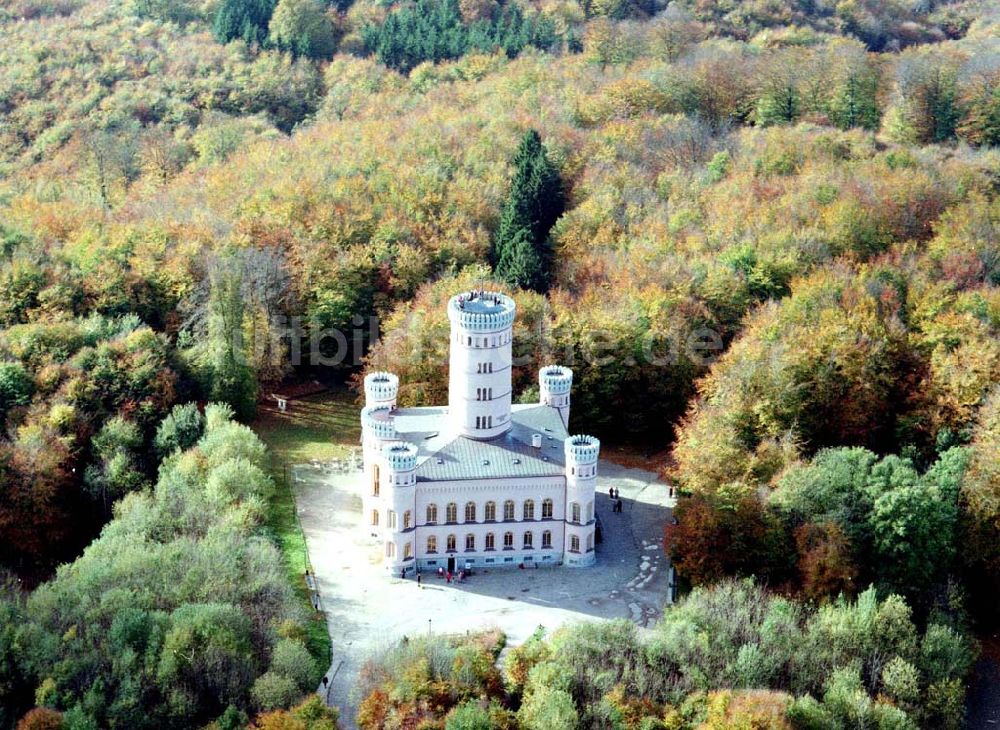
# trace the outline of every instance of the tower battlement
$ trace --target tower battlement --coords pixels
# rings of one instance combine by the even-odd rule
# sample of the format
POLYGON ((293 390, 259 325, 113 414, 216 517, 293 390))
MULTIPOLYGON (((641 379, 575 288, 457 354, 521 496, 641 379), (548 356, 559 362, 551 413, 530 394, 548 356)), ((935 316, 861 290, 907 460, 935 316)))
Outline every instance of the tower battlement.
POLYGON ((472 333, 487 333, 501 331, 512 327, 516 314, 516 304, 512 298, 499 292, 474 291, 457 295, 451 298, 448 308, 448 315, 453 327, 457 326, 472 333))
POLYGON ((398 394, 399 384, 399 377, 392 373, 375 371, 365 376, 364 381, 364 389, 367 406, 387 405, 391 408, 395 407, 398 394))
POLYGON ((361 421, 364 434, 382 440, 392 440, 396 438, 396 432, 394 419, 392 415, 392 409, 388 406, 366 406, 361 413, 361 421))
POLYGON ((596 463, 598 459, 600 450, 600 441, 596 437, 585 435, 574 435, 565 440, 564 444, 565 456, 567 464, 587 464, 596 463))
POLYGON ((383 458, 390 469, 395 472, 405 472, 415 470, 417 462, 418 449, 414 444, 406 442, 397 442, 383 446, 381 453, 383 458))
POLYGON ((539 370, 539 384, 543 397, 547 393, 553 395, 564 395, 569 393, 572 387, 573 377, 573 372, 571 369, 557 365, 550 365, 544 367, 539 370))

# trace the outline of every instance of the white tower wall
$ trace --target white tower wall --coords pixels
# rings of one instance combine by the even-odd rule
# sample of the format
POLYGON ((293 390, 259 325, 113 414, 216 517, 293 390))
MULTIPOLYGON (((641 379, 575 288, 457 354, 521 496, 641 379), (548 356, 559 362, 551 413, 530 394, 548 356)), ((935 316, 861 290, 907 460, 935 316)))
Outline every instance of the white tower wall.
POLYGON ((596 558, 594 547, 595 541, 597 468, 600 448, 600 441, 594 437, 579 435, 570 437, 564 442, 566 469, 566 500, 565 511, 566 519, 565 552, 564 565, 579 567, 594 565, 596 558))
POLYGON ((513 323, 516 310, 514 301, 504 294, 476 291, 454 297, 449 301, 448 311, 451 327, 449 375, 449 413, 453 428, 461 435, 478 440, 490 439, 505 433, 511 426, 512 380, 511 376, 513 323))
POLYGON ((383 448, 397 439, 394 420, 391 409, 387 406, 366 406, 361 413, 363 462, 363 477, 362 498, 364 523, 372 534, 380 535, 386 523, 386 495, 382 485, 386 483, 383 475, 384 467, 381 454, 383 448))
POLYGON ((381 498, 384 505, 386 518, 381 532, 385 568, 391 575, 398 575, 404 571, 408 572, 416 565, 415 524, 416 516, 415 512, 416 470, 418 449, 415 445, 403 442, 395 442, 383 446, 381 453, 381 498))

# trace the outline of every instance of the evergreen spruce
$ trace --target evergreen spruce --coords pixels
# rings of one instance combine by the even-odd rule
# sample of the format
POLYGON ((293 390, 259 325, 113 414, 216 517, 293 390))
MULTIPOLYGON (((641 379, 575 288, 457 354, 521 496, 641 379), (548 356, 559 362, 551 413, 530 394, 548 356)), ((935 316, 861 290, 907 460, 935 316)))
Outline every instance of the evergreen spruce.
POLYGON ((225 43, 242 38, 247 44, 263 46, 268 38, 268 26, 275 8, 277 0, 223 0, 217 11, 213 27, 213 34, 220 43, 225 43))
POLYGON ((556 43, 555 26, 550 19, 539 16, 526 18, 518 5, 507 4, 491 18, 479 20, 468 25, 463 22, 458 0, 417 0, 413 6, 403 7, 390 13, 381 25, 366 25, 361 34, 367 52, 374 54, 380 62, 405 74, 421 63, 427 61, 436 62, 458 58, 472 51, 491 53, 500 48, 510 57, 516 57, 528 44, 545 50, 556 43))
POLYGON ((542 292, 547 290, 552 257, 548 237, 549 232, 564 209, 565 197, 558 171, 548 158, 537 131, 531 130, 524 135, 514 159, 515 170, 509 195, 502 212, 500 224, 494 243, 493 258, 496 275, 514 285, 542 292))

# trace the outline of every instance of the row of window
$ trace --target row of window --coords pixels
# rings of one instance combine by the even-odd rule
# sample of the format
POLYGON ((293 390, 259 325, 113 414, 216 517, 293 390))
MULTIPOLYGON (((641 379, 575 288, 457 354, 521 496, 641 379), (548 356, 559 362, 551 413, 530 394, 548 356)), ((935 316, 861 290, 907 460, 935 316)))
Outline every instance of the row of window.
POLYGON ((481 363, 477 364, 477 374, 492 374, 494 371, 494 366, 492 362, 487 363, 481 363))
MULTIPOLYGON (((409 560, 413 558, 413 545, 411 542, 407 542, 404 546, 403 555, 403 560, 409 560)), ((386 542, 386 546, 385 553, 387 558, 396 558, 396 548, 394 543, 390 541, 391 542, 386 542)))
MULTIPOLYGON (((477 504, 471 501, 466 503, 464 511, 464 522, 473 523, 477 521, 477 504)), ((527 500, 523 503, 522 512, 522 520, 535 520, 535 500, 527 500)), ((485 505, 484 521, 493 522, 497 520, 497 503, 489 500, 485 505)), ((515 521, 515 502, 507 499, 503 504, 503 521, 515 521)), ((553 519, 553 499, 543 499, 541 506, 541 519, 553 519)), ((436 524, 438 520, 438 508, 436 504, 432 503, 426 507, 426 524, 436 524)), ((445 519, 446 523, 457 523, 457 503, 447 503, 445 519)))
MULTIPOLYGON (((512 532, 504 532, 503 537, 503 550, 514 550, 514 536, 512 532)), ((522 539, 522 549, 534 549, 533 532, 524 532, 522 539)), ((552 549, 552 532, 547 530, 542 533, 541 549, 552 549)), ((446 539, 446 552, 450 553, 457 552, 457 537, 449 534, 446 539)), ((468 533, 465 538, 465 550, 471 552, 476 551, 476 536, 468 533)), ((487 533, 485 537, 485 551, 492 551, 496 549, 494 533, 487 533)), ((427 538, 427 554, 437 554, 437 539, 434 535, 427 538)), ((575 553, 581 552, 579 535, 571 535, 569 550, 575 553)), ((403 547, 403 560, 409 560, 413 558, 413 542, 406 542, 403 547)), ((396 545, 391 541, 387 541, 385 549, 386 557, 392 559, 396 557, 396 545)), ((586 540, 586 549, 588 553, 593 550, 593 534, 588 534, 586 540)))
MULTIPOLYGON (((465 343, 467 347, 496 347, 508 344, 512 340, 510 332, 506 332, 500 335, 495 335, 483 337, 478 337, 466 336, 465 343)), ((456 333, 455 340, 457 343, 461 343, 463 339, 461 333, 456 333)))
MULTIPOLYGON (((535 519, 535 500, 526 500, 523 504, 521 520, 530 521, 535 519)), ((470 501, 465 504, 464 523, 473 523, 477 522, 477 504, 470 501)), ((484 522, 497 522, 497 504, 489 500, 485 505, 484 522)), ((503 504, 503 521, 515 521, 515 502, 507 499, 503 504)), ((541 519, 553 519, 553 500, 544 498, 541 507, 541 519)), ((426 509, 426 523, 432 525, 438 522, 438 506, 432 502, 426 509)), ((576 501, 570 504, 570 522, 581 524, 581 505, 576 501)), ((446 505, 446 523, 457 523, 457 504, 452 502, 446 505)), ((397 516, 395 510, 388 510, 386 514, 386 528, 397 529, 397 516)), ((403 530, 413 527, 411 510, 406 510, 403 514, 403 530)), ((593 502, 586 504, 586 524, 593 520, 593 502)), ((371 523, 374 527, 380 524, 379 510, 372 510, 371 523)))
MULTIPOLYGON (((386 527, 389 529, 396 529, 397 525, 397 516, 395 510, 387 510, 386 517, 386 527)), ((403 530, 412 528, 412 514, 410 510, 406 510, 403 514, 403 530)), ((371 522, 372 526, 378 526, 380 523, 380 517, 378 509, 373 509, 371 515, 371 522)))
MULTIPOLYGON (((476 538, 474 534, 470 533, 465 536, 464 547, 465 551, 472 552, 477 551, 476 538)), ((446 537, 445 546, 445 552, 452 553, 457 551, 457 535, 451 534, 446 537)), ((504 532, 502 537, 504 550, 511 550, 515 548, 514 539, 514 532, 504 532)), ((534 537, 532 531, 526 531, 522 537, 522 549, 534 549, 534 537)), ((541 536, 541 549, 552 549, 552 531, 544 530, 541 536)), ((426 539, 426 553, 431 554, 436 554, 438 549, 437 537, 432 535, 426 539)), ((484 551, 492 551, 496 549, 495 534, 491 532, 485 535, 484 551)), ((580 540, 578 535, 570 535, 570 552, 580 552, 580 540)), ((593 535, 588 533, 586 541, 586 548, 589 553, 593 548, 593 535)))
POLYGON ((493 427, 493 419, 492 415, 490 416, 477 416, 476 420, 475 429, 488 429, 493 427))
MULTIPOLYGON (((535 500, 524 500, 521 520, 529 521, 535 519, 535 500)), ((464 513, 464 522, 472 523, 477 521, 477 504, 471 501, 466 503, 464 513)), ((503 504, 503 521, 512 521, 516 520, 515 511, 515 502, 507 499, 503 504)), ((497 520, 497 506, 495 502, 489 500, 485 505, 485 512, 484 521, 492 522, 497 520)), ((553 519, 553 500, 547 498, 541 502, 541 519, 553 519)), ((426 507, 426 524, 434 524, 438 523, 438 508, 436 504, 432 503, 426 507)), ((581 504, 573 501, 570 505, 570 521, 577 523, 582 523, 581 504)), ((446 505, 446 523, 457 523, 457 504, 453 502, 446 505)), ((587 523, 593 520, 593 502, 587 502, 585 510, 587 523)))
POLYGON ((493 401, 493 387, 481 388, 476 388, 476 401, 493 401))
MULTIPOLYGON (((446 537, 445 552, 457 552, 457 536, 452 534, 446 537)), ((437 536, 428 536, 426 543, 426 551, 430 554, 437 553, 438 545, 437 536)), ((503 549, 508 550, 514 549, 514 534, 510 532, 505 532, 502 537, 503 543, 503 549)), ((522 548, 531 550, 534 546, 533 533, 529 531, 524 533, 522 537, 522 548)), ((495 533, 486 533, 484 550, 491 551, 496 549, 495 533)), ((476 536, 470 533, 465 536, 465 551, 476 551, 476 536)), ((542 532, 542 539, 541 548, 546 549, 552 548, 552 532, 548 530, 542 532)))

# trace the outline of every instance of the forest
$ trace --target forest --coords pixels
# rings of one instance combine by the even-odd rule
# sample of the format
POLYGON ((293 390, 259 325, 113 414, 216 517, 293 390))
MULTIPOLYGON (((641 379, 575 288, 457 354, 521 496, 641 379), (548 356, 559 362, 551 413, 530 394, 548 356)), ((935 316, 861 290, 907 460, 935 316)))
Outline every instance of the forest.
MULTIPOLYGON (((652 642, 618 625, 538 638, 518 677, 450 670, 458 646, 410 647, 437 656, 416 687, 388 692, 418 655, 385 658, 367 690, 395 697, 367 727, 391 727, 411 715, 449 727, 726 727, 736 712, 751 727, 888 727, 957 727, 976 642, 996 629, 1000 585, 1000 10, 988 0, 404 0, 11 0, 0 4, 0 661, 0 727, 128 727, 138 712, 153 727, 331 727, 337 720, 304 696, 324 669, 264 518, 273 490, 266 451, 245 425, 272 385, 304 378, 356 383, 368 368, 399 373, 403 405, 438 403, 447 395, 444 302, 455 291, 492 281, 517 300, 515 395, 536 399, 535 368, 555 360, 575 368, 573 422, 607 441, 650 455, 682 495, 664 538, 689 599, 664 617, 652 642), (550 657, 607 644, 631 647, 594 677, 550 657), (712 602, 737 595, 754 617, 737 637, 712 602), (880 612, 892 614, 895 645, 876 648, 880 612), (811 664, 792 650, 824 644, 829 654, 811 664), (683 658, 661 648, 709 641, 683 658), (551 704, 561 716, 531 716, 551 704)), ((478 668, 497 647, 484 640, 466 659, 478 668)))

